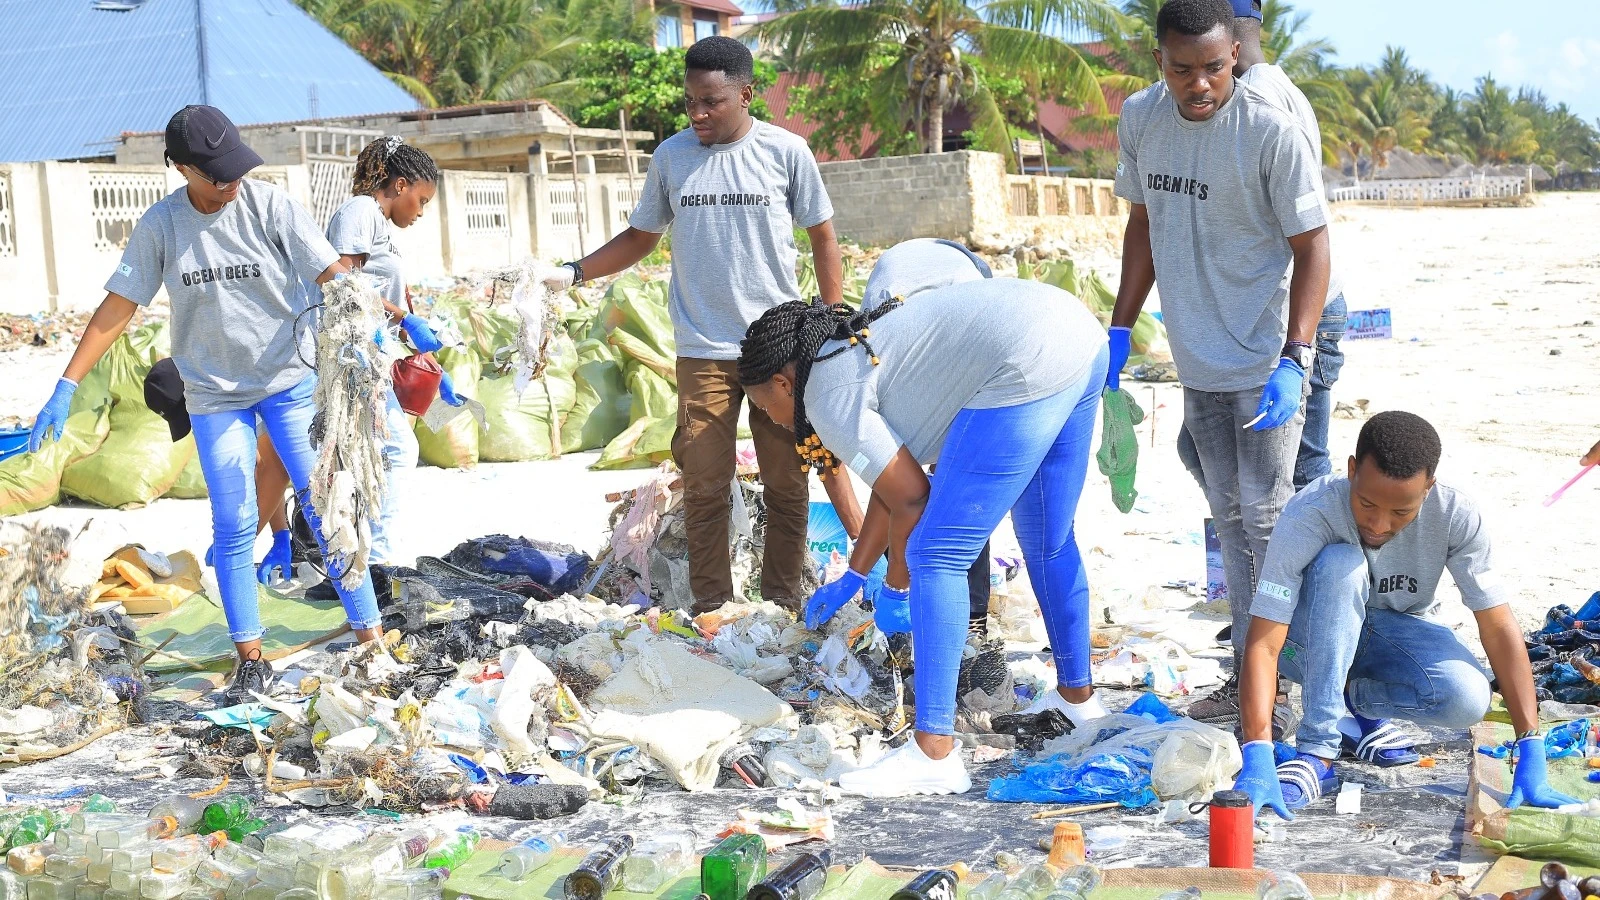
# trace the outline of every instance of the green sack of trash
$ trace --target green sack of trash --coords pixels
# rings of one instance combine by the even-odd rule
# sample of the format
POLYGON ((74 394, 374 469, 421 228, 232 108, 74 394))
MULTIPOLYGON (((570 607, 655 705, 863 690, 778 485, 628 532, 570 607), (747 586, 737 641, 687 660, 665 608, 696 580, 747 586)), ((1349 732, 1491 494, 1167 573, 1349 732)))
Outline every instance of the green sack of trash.
MULTIPOLYGON (((1109 327, 1117 296, 1098 274, 1092 271, 1079 272, 1071 259, 1057 259, 1031 264, 1019 264, 1018 278, 1041 281, 1073 294, 1099 319, 1103 327, 1109 327)), ((1140 312, 1130 335, 1131 352, 1124 371, 1131 370, 1147 363, 1170 364, 1170 352, 1163 323, 1148 312, 1140 312)))
POLYGON ((676 430, 676 412, 657 418, 644 418, 634 422, 606 447, 599 460, 590 466, 591 471, 652 467, 672 457, 671 443, 676 430))
POLYGON ((675 340, 668 303, 668 282, 664 280, 647 281, 631 273, 617 280, 609 290, 588 336, 604 341, 617 349, 624 364, 631 360, 649 367, 676 388, 676 359, 675 340))
MULTIPOLYGON (((414 429, 419 447, 419 460, 426 464, 443 468, 471 468, 477 465, 479 458, 479 432, 477 421, 463 408, 460 413, 436 433, 419 416, 414 429)), ((475 352, 445 348, 435 352, 435 358, 457 387, 458 391, 475 400, 482 367, 475 352)))
POLYGON ((1113 503, 1120 512, 1127 513, 1131 511, 1138 495, 1135 484, 1138 450, 1138 440, 1134 427, 1144 420, 1144 412, 1127 390, 1105 388, 1102 393, 1103 424, 1102 445, 1096 456, 1100 472, 1110 479, 1113 503))
POLYGON ((104 507, 119 508, 145 505, 168 493, 197 453, 193 441, 173 442, 168 424, 144 403, 144 380, 154 363, 168 354, 168 338, 165 323, 154 323, 119 338, 96 368, 105 367, 111 400, 110 433, 94 454, 68 466, 62 473, 61 493, 104 507))
POLYGON ((577 399, 574 378, 577 356, 570 337, 559 332, 547 343, 546 367, 542 375, 528 383, 520 396, 516 393, 514 372, 486 374, 478 383, 478 401, 485 406, 485 421, 478 438, 480 461, 513 462, 553 458, 560 453, 562 423, 577 399))
MULTIPOLYGON (((206 499, 209 495, 197 452, 181 473, 177 482, 164 496, 175 499, 206 499)), ((194 439, 192 434, 185 437, 183 441, 193 444, 194 439)))
POLYGON ((613 348, 599 340, 586 339, 577 344, 579 364, 574 376, 576 396, 573 407, 562 427, 562 451, 567 453, 602 448, 625 430, 632 420, 630 409, 632 401, 625 378, 624 369, 613 348))
POLYGON ((37 453, 22 453, 0 462, 0 518, 18 515, 59 503, 62 473, 67 467, 95 453, 105 440, 110 430, 109 406, 86 406, 69 414, 60 440, 45 443, 37 453))

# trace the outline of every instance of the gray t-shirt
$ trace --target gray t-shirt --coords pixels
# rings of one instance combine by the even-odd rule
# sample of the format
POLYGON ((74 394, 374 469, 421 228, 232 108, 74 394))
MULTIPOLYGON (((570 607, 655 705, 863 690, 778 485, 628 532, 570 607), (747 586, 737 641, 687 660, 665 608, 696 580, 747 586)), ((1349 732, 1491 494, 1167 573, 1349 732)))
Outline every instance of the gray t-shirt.
POLYGON ((1300 596, 1304 572, 1327 545, 1340 543, 1361 547, 1367 559, 1370 584, 1368 606, 1421 616, 1433 615, 1438 605, 1436 594, 1443 571, 1449 568, 1466 606, 1475 612, 1509 603, 1509 593, 1494 570, 1489 537, 1473 499, 1439 482, 1434 485, 1415 520, 1377 551, 1362 546, 1351 508, 1350 482, 1346 477, 1329 475, 1312 482, 1287 503, 1274 528, 1251 611, 1254 616, 1286 624, 1291 622, 1300 596))
MULTIPOLYGON (((813 364, 805 392, 805 412, 825 447, 866 482, 873 484, 903 445, 923 466, 936 462, 954 417, 964 408, 980 409, 1016 406, 1052 396, 1082 380, 1107 338, 1097 319, 1071 294, 1040 282, 997 277, 921 292, 871 325, 869 340, 881 363, 874 367, 863 347, 851 347, 835 358, 813 364)), ((821 356, 848 345, 835 341, 823 346, 821 356)))
MULTIPOLYGON (((1239 79, 1259 92, 1278 108, 1291 113, 1308 136, 1313 148, 1320 158, 1322 143, 1320 128, 1314 109, 1306 96, 1279 66, 1260 62, 1247 70, 1239 79)), ((1343 279, 1335 257, 1330 268, 1328 300, 1338 297, 1343 291, 1343 279)), ((1292 275, 1292 267, 1285 276, 1284 290, 1288 290, 1288 280, 1292 275)), ((1317 173, 1319 188, 1323 184, 1320 168, 1317 173)))
POLYGON ((367 255, 367 262, 360 268, 363 272, 386 280, 385 299, 398 308, 406 309, 406 284, 403 277, 400 254, 391 241, 390 223, 376 199, 369 195, 353 196, 340 206, 328 224, 326 237, 340 255, 367 255))
POLYGON ((671 136, 656 149, 630 225, 644 232, 663 233, 673 225, 670 307, 678 357, 734 361, 748 326, 770 307, 801 298, 796 275, 797 250, 792 229, 812 227, 832 219, 833 211, 813 155, 803 139, 781 128, 758 120, 746 136, 730 144, 703 146, 691 129, 671 136))
POLYGON ((1320 158, 1297 121, 1246 84, 1236 84, 1232 98, 1210 119, 1201 123, 1184 120, 1164 85, 1153 86, 1129 98, 1121 112, 1116 192, 1120 197, 1147 207, 1151 224, 1151 243, 1165 323, 1181 383, 1191 388, 1215 393, 1259 389, 1271 374, 1287 336, 1288 293, 1283 278, 1293 258, 1288 239, 1327 224, 1328 216, 1320 182, 1320 158))
POLYGON ((314 279, 339 259, 310 214, 275 185, 246 178, 236 199, 214 214, 201 214, 189 201, 187 188, 181 188, 150 207, 136 224, 117 268, 104 289, 146 307, 164 284, 171 304, 171 353, 185 384, 187 411, 196 415, 244 409, 297 384, 311 373, 300 357, 314 359, 313 322, 309 316, 296 323, 296 317, 320 299, 314 279))
POLYGON ((896 297, 907 299, 929 290, 993 277, 989 266, 963 246, 943 239, 917 238, 899 243, 885 251, 876 262, 865 283, 861 307, 862 311, 870 311, 886 300, 896 297))

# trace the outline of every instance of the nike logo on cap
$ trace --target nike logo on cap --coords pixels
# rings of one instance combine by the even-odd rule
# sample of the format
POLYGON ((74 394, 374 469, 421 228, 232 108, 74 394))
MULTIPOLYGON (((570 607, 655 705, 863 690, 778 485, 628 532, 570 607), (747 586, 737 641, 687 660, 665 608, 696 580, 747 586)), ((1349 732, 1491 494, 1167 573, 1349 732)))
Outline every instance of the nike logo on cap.
POLYGON ((226 134, 225 132, 214 140, 208 137, 205 138, 205 142, 209 149, 216 150, 226 138, 226 134))

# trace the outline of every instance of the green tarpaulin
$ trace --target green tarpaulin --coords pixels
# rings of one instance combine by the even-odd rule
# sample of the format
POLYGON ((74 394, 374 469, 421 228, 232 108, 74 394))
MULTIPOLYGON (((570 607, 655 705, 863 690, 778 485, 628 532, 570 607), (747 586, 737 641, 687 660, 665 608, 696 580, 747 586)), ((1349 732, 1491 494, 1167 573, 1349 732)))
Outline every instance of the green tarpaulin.
MULTIPOLYGON (((232 667, 235 652, 221 604, 203 594, 195 594, 168 614, 147 621, 139 628, 139 640, 147 646, 156 647, 173 634, 177 635, 146 663, 146 668, 154 672, 182 672, 197 667, 222 670, 232 667)), ((334 637, 346 628, 347 618, 342 605, 336 602, 320 603, 291 598, 262 587, 259 592, 261 622, 268 629, 262 638, 263 655, 271 659, 307 645, 334 637)))

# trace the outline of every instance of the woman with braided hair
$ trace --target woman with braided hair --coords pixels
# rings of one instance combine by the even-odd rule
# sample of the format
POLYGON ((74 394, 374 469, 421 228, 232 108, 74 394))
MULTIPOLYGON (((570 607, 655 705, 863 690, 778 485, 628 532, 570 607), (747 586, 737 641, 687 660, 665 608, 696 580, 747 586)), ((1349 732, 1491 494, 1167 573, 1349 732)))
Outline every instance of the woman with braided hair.
MULTIPOLYGON (((803 466, 834 477, 844 463, 873 488, 865 525, 851 560, 853 571, 866 571, 887 545, 890 565, 880 603, 908 602, 915 659, 915 738, 874 765, 841 777, 840 786, 854 793, 880 797, 964 792, 972 786, 953 738, 957 676, 967 633, 967 570, 1003 517, 1010 511, 1045 618, 1062 687, 1052 704, 1078 723, 1104 714, 1090 687, 1087 580, 1072 525, 1087 469, 1096 406, 1108 363, 1103 330, 1084 305, 1065 292, 1039 282, 982 278, 928 287, 912 296, 901 294, 865 313, 847 307, 790 301, 769 311, 751 326, 741 346, 738 374, 754 404, 794 432, 803 466), (922 468, 935 462, 939 468, 931 483, 922 468)), ((957 249, 948 249, 951 265, 973 266, 957 249)), ((913 250, 897 247, 886 253, 880 267, 913 250)))
MULTIPOLYGON (((352 196, 336 211, 327 228, 327 238, 347 266, 385 280, 385 308, 418 353, 431 353, 443 346, 423 318, 412 312, 400 254, 391 239, 390 227, 406 228, 418 221, 435 195, 440 172, 430 155, 393 135, 371 141, 358 157, 353 176, 352 196)), ((392 530, 403 497, 402 473, 415 467, 419 449, 409 420, 392 391, 388 398, 387 433, 384 450, 389 466, 389 482, 383 509, 373 523, 371 559, 375 565, 395 565, 392 530)), ((448 404, 458 406, 465 402, 456 395, 448 373, 441 378, 439 396, 448 404)))

